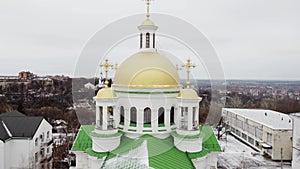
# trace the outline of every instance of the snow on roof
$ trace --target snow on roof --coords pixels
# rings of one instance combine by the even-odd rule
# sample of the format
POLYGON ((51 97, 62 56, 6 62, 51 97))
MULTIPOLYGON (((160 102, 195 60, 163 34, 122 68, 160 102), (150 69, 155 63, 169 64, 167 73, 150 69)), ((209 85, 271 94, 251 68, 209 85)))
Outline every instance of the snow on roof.
POLYGON ((271 110, 257 109, 240 109, 228 108, 224 108, 224 110, 234 113, 251 120, 266 126, 272 129, 278 130, 282 129, 283 130, 292 130, 292 120, 288 115, 275 111, 271 110))

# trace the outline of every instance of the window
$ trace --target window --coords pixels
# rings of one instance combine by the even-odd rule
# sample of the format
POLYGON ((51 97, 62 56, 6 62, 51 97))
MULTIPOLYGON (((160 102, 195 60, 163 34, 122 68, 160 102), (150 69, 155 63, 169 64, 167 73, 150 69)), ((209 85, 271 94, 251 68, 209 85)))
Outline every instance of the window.
POLYGON ((267 133, 267 142, 272 144, 272 133, 267 133))
POLYGON ((49 146, 48 148, 47 146, 47 154, 49 154, 50 150, 49 146))
POLYGON ((271 157, 272 153, 272 149, 267 149, 267 152, 271 157))
POLYGON ((124 108, 122 105, 120 108, 120 124, 124 124, 124 108))
POLYGON ((153 33, 153 48, 155 48, 155 33, 153 33))
POLYGON ((248 136, 248 142, 252 144, 254 144, 254 139, 253 138, 248 136))
POLYGON ((248 127, 248 132, 252 135, 254 136, 255 134, 255 127, 250 125, 248 127))
POLYGON ((143 35, 141 32, 140 37, 140 48, 142 48, 143 35))
POLYGON ((35 146, 38 146, 38 138, 36 138, 35 141, 35 146))
POLYGON ((174 124, 175 120, 174 119, 174 107, 171 107, 170 114, 170 121, 171 125, 174 124))
POLYGON ((260 129, 256 128, 256 137, 261 140, 263 139, 263 131, 260 129))
POLYGON ((146 48, 150 48, 150 33, 146 33, 146 48))
POLYGON ((164 124, 164 119, 165 121, 164 117, 165 115, 164 108, 162 107, 160 107, 158 111, 158 117, 159 115, 158 119, 158 123, 160 124, 164 124))
POLYGON ((134 107, 133 106, 130 110, 130 122, 134 124, 136 124, 137 120, 136 118, 138 117, 136 117, 137 109, 134 107))
POLYGON ((148 107, 144 109, 144 124, 151 124, 151 109, 148 107))
POLYGON ((47 139, 49 139, 50 135, 48 130, 47 135, 47 139))
POLYGON ((38 153, 35 153, 35 163, 39 162, 38 161, 38 153))
POLYGON ((241 132, 238 130, 236 130, 236 134, 239 136, 241 136, 241 132))
POLYGON ((245 140, 247 140, 247 135, 244 133, 242 133, 242 138, 245 140))
POLYGON ((248 132, 248 126, 249 126, 245 121, 243 124, 243 130, 247 132, 248 132))
POLYGON ((243 126, 243 122, 242 121, 238 119, 237 122, 237 127, 241 128, 242 130, 243 126))

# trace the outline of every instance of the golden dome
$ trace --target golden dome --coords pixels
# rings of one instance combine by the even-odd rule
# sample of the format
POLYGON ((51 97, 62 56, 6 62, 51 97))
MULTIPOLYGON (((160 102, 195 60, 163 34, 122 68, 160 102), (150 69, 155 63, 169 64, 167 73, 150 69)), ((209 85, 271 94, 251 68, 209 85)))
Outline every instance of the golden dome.
POLYGON ((95 98, 98 99, 113 99, 117 97, 114 91, 110 88, 104 88, 100 89, 97 93, 97 94, 95 98))
POLYGON ((201 99, 198 95, 195 90, 188 88, 181 90, 177 98, 177 99, 190 100, 199 100, 201 99))
POLYGON ((176 88, 180 87, 180 82, 178 73, 176 67, 165 57, 161 55, 157 52, 140 52, 131 56, 122 63, 119 67, 116 73, 114 81, 114 86, 120 87, 139 88, 176 88))

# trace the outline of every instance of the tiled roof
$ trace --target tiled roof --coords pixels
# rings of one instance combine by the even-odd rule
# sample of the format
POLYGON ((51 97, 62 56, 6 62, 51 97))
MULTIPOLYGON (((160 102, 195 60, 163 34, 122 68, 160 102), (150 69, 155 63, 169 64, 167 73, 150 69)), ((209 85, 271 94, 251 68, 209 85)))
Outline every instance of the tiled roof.
POLYGON ((89 125, 82 125, 74 144, 72 148, 73 151, 84 151, 90 155, 95 157, 102 158, 108 155, 107 160, 112 158, 119 154, 123 154, 139 146, 146 140, 147 140, 148 151, 149 155, 149 165, 154 168, 194 168, 193 164, 191 161, 191 159, 202 157, 212 151, 221 151, 220 147, 213 132, 211 127, 207 126, 200 127, 201 132, 200 132, 203 137, 203 150, 199 153, 186 153, 179 150, 174 146, 172 136, 165 139, 159 139, 149 135, 145 135, 136 140, 132 139, 122 136, 121 143, 119 147, 113 151, 109 153, 96 153, 91 149, 92 145, 92 141, 88 133, 92 132, 95 126, 89 125))
POLYGON ((17 111, 12 111, 14 112, 5 113, 0 115, 0 140, 4 141, 10 138, 16 137, 20 137, 31 138, 33 137, 35 133, 43 119, 43 117, 34 117, 26 116, 21 113, 17 111))

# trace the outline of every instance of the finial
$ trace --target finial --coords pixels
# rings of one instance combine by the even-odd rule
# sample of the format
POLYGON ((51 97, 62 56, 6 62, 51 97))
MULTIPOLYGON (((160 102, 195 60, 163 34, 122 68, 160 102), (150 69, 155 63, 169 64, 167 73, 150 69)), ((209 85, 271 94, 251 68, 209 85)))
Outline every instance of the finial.
POLYGON ((152 0, 146 0, 147 9, 147 13, 146 16, 148 20, 150 17, 150 1, 152 0))
POLYGON ((109 83, 108 80, 108 71, 110 68, 113 69, 117 69, 117 63, 115 68, 114 65, 110 64, 109 65, 108 59, 106 59, 104 64, 100 64, 100 67, 103 67, 105 70, 105 80, 104 85, 105 83, 105 88, 107 88, 109 83))
POLYGON ((190 70, 191 68, 195 68, 197 66, 195 64, 191 63, 190 59, 188 59, 186 64, 181 65, 183 66, 181 67, 186 68, 187 73, 187 77, 186 86, 188 88, 190 88, 190 76, 189 78, 190 74, 190 70))

